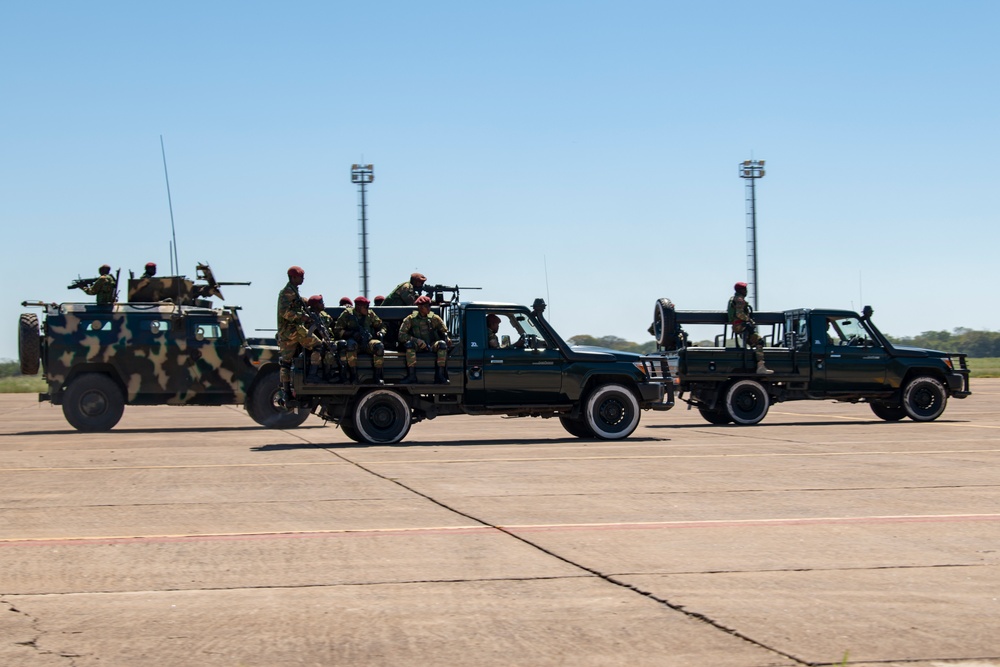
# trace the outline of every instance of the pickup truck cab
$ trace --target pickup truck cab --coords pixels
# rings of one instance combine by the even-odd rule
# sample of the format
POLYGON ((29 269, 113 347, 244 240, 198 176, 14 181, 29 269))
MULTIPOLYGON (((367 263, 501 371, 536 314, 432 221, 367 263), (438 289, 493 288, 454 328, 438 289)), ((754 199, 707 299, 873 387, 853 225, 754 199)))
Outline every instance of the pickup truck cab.
POLYGON ((965 354, 894 346, 871 321, 872 309, 866 306, 862 315, 846 310, 804 308, 779 312, 758 312, 753 315, 759 333, 765 340, 765 364, 772 374, 756 373, 754 351, 732 335, 725 312, 703 311, 677 311, 668 299, 660 299, 655 309, 654 334, 676 383, 679 398, 695 408, 711 423, 749 425, 761 422, 772 403, 791 400, 827 400, 868 403, 876 416, 887 421, 897 421, 907 417, 915 421, 931 421, 943 414, 949 398, 961 399, 970 395, 969 372, 965 354), (711 347, 690 346, 682 327, 686 324, 715 324, 722 330, 711 347))
MULTIPOLYGON (((384 367, 385 386, 374 384, 369 356, 358 355, 359 384, 351 385, 309 378, 307 354, 299 355, 292 368, 292 387, 297 404, 340 426, 348 437, 360 442, 393 443, 403 439, 414 422, 454 414, 557 418, 568 432, 577 437, 614 440, 628 437, 638 425, 642 409, 668 410, 673 404, 672 390, 662 359, 603 349, 569 346, 542 316, 518 304, 474 302, 438 303, 433 310, 445 320, 452 344, 447 363, 450 384, 434 384, 434 354, 418 354, 417 384, 398 384, 406 374, 404 353, 398 351, 395 334, 402 319, 415 310, 411 307, 380 307, 372 308, 387 325, 384 367), (486 317, 492 313, 500 317, 499 347, 490 347, 486 317)), ((327 311, 336 318, 341 309, 328 307, 327 311)))

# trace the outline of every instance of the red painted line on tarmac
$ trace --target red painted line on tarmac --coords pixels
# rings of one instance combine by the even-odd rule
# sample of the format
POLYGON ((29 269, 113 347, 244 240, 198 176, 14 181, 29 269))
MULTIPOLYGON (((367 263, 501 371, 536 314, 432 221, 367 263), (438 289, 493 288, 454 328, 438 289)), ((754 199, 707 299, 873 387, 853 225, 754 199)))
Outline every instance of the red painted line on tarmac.
POLYGON ((724 528, 745 528, 826 525, 867 525, 901 523, 935 523, 1000 522, 1000 514, 960 514, 956 515, 937 515, 834 517, 700 521, 513 525, 493 527, 489 526, 427 527, 407 529, 371 529, 286 532, 128 536, 106 537, 14 538, 0 539, 0 547, 27 546, 57 547, 131 544, 136 545, 152 544, 283 539, 303 539, 349 537, 399 537, 403 536, 501 534, 505 531, 511 533, 653 530, 724 528))

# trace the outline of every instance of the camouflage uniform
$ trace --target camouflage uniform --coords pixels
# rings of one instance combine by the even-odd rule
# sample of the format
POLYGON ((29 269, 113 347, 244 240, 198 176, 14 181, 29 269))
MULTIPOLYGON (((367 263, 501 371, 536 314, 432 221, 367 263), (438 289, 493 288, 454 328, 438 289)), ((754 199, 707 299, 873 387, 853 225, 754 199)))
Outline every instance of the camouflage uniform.
POLYGON ((419 295, 419 291, 413 286, 411 282, 405 282, 400 284, 390 292, 381 305, 386 306, 412 306, 419 295))
POLYGON ((382 368, 384 360, 384 346, 380 338, 385 332, 385 327, 381 319, 371 310, 364 316, 359 315, 356 309, 345 309, 338 318, 334 327, 335 334, 337 339, 345 339, 346 343, 341 358, 342 363, 346 363, 351 368, 356 368, 358 351, 372 355, 374 368, 382 368))
POLYGON ((298 287, 291 280, 279 293, 277 308, 277 322, 278 326, 277 337, 279 349, 279 366, 280 382, 291 382, 290 366, 300 346, 310 351, 321 345, 322 341, 313 334, 309 333, 306 325, 310 320, 307 310, 307 304, 299 294, 298 287))
POLYGON ((727 310, 729 320, 732 325, 734 334, 740 337, 746 330, 745 344, 754 347, 757 363, 764 363, 764 341, 756 332, 753 327, 752 316, 752 309, 741 294, 736 293, 729 300, 727 310))
POLYGON ((412 367, 416 365, 416 352, 431 351, 436 353, 437 366, 444 367, 447 361, 448 345, 448 330, 442 318, 433 312, 425 316, 416 311, 406 317, 401 323, 397 340, 405 347, 406 367, 412 367), (434 340, 440 337, 444 340, 434 340))
MULTIPOLYGON (((335 351, 335 343, 333 339, 328 341, 322 339, 322 345, 313 349, 310 358, 311 364, 318 366, 322 365, 326 367, 327 371, 336 367, 337 363, 337 357, 335 351)), ((328 336, 333 336, 334 324, 332 316, 324 310, 321 310, 317 313, 328 336)), ((312 334, 320 334, 319 328, 315 323, 307 329, 312 334)))
POLYGON ((96 295, 96 304, 109 304, 114 303, 117 283, 116 279, 108 273, 100 276, 91 285, 82 287, 82 290, 89 295, 96 295))

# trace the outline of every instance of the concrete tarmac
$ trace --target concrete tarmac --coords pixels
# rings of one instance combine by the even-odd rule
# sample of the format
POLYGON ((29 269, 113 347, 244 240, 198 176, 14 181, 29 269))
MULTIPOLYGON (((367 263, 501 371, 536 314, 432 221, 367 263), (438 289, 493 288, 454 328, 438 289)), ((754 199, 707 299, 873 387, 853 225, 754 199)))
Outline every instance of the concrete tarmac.
POLYGON ((415 425, 397 446, 361 446, 313 416, 297 430, 259 429, 240 407, 128 407, 120 424, 108 434, 79 434, 66 423, 59 408, 36 402, 34 395, 0 395, 0 666, 15 666, 554 665, 663 665, 723 667, 845 665, 1000 667, 1000 380, 974 380, 971 398, 952 401, 936 423, 881 422, 864 406, 811 401, 777 404, 758 427, 712 426, 682 404, 670 413, 644 413, 636 434, 624 442, 583 441, 567 435, 556 420, 448 416, 415 425))

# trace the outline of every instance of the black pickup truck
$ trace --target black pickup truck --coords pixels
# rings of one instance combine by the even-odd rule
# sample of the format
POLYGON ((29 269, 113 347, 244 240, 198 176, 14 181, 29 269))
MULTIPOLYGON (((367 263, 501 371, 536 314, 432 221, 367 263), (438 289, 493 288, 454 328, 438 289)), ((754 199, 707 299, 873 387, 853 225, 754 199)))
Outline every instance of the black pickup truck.
POLYGON ((653 332, 676 386, 678 397, 697 409, 712 424, 752 425, 762 421, 772 403, 793 400, 827 400, 868 403, 876 416, 887 421, 897 421, 907 417, 915 421, 931 421, 943 414, 949 397, 961 399, 970 395, 969 372, 965 354, 894 346, 871 321, 872 309, 866 305, 862 315, 844 310, 806 308, 779 312, 756 312, 753 316, 758 332, 765 340, 765 364, 772 374, 757 374, 754 350, 733 334, 725 312, 676 310, 669 299, 660 299, 655 306, 653 332), (683 325, 717 325, 721 330, 711 347, 690 346, 683 325))
MULTIPOLYGON (((395 343, 400 321, 415 310, 411 307, 379 307, 373 309, 386 324, 384 385, 375 384, 369 356, 359 354, 357 367, 359 384, 345 384, 310 376, 308 354, 299 354, 292 367, 292 386, 296 405, 338 425, 348 437, 358 442, 393 443, 403 440, 413 423, 439 416, 455 414, 558 418, 567 432, 576 437, 612 440, 627 438, 638 425, 642 409, 667 410, 673 406, 672 389, 663 359, 610 350, 569 346, 540 314, 517 304, 452 301, 435 305, 433 309, 447 324, 452 345, 446 365, 451 384, 434 384, 435 357, 431 354, 418 354, 417 384, 400 384, 406 374, 405 359, 395 343), (489 347, 488 314, 500 317, 499 347, 489 347)), ((261 404, 260 409, 281 410, 275 399, 261 404)), ((337 308, 326 309, 335 318, 341 311, 337 308)))

